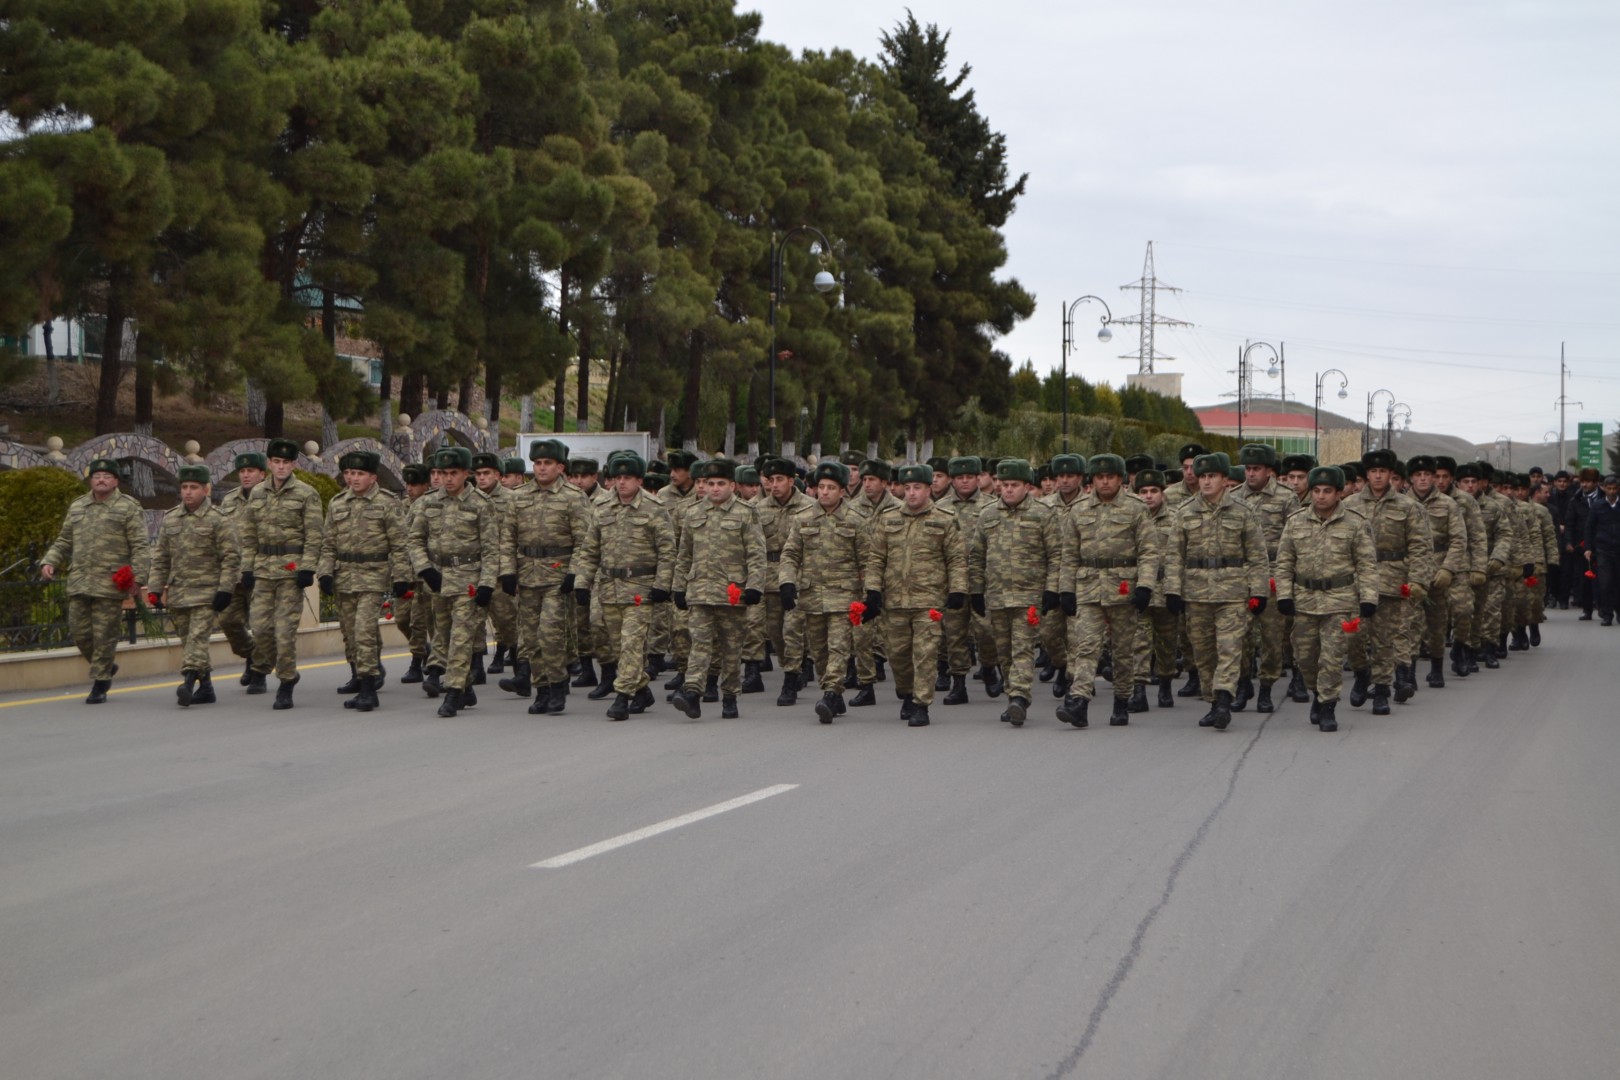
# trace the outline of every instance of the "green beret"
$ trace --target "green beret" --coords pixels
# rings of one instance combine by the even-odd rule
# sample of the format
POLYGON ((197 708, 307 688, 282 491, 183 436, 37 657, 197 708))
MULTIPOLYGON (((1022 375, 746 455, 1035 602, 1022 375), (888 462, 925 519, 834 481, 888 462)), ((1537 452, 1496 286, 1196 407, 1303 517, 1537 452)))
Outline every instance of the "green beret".
POLYGON ((1053 477, 1068 475, 1084 476, 1086 472, 1086 463, 1084 458, 1076 454, 1065 453, 1054 456, 1049 463, 1053 477))
POLYGON ((1458 480, 1469 478, 1481 479, 1482 475, 1476 463, 1462 463, 1455 468, 1454 473, 1454 478, 1458 480))
POLYGON ((547 460, 555 461, 566 465, 569 459, 568 447, 560 441, 552 439, 534 441, 529 450, 530 461, 547 460))
POLYGON ((178 471, 178 480, 182 483, 190 482, 207 485, 211 482, 211 474, 207 465, 183 465, 178 471))
POLYGON ((1228 467, 1228 478, 1234 482, 1241 483, 1246 480, 1245 468, 1240 465, 1233 465, 1228 467))
POLYGON ((797 475, 797 470, 795 465, 792 461, 782 457, 774 456, 766 456, 756 461, 756 467, 761 477, 778 476, 785 476, 792 477, 797 475))
POLYGON ((1133 475, 1143 469, 1151 469, 1154 461, 1150 455, 1142 454, 1135 454, 1125 459, 1125 466, 1126 472, 1133 475))
POLYGON ((1361 464, 1363 470, 1369 470, 1375 468, 1381 468, 1393 470, 1398 463, 1396 456, 1393 451, 1386 449, 1378 449, 1368 451, 1362 455, 1361 464))
POLYGON ((898 479, 902 484, 919 483, 926 485, 931 485, 935 470, 931 464, 909 464, 901 466, 898 472, 898 479))
POLYGON ((418 485, 431 483, 431 473, 427 464, 415 463, 404 465, 402 478, 404 483, 418 485))
POLYGON ((1285 456, 1281 459, 1279 471, 1286 474, 1298 471, 1307 472, 1316 467, 1316 461, 1313 456, 1304 454, 1295 454, 1285 456))
POLYGON ((859 468, 858 477, 863 478, 870 476, 874 476, 886 483, 890 481, 893 475, 893 469, 889 462, 873 457, 862 462, 859 468))
POLYGON ((736 472, 735 481, 741 485, 759 486, 761 482, 756 466, 750 466, 739 466, 736 472))
POLYGON ((236 455, 234 462, 234 468, 238 471, 243 468, 255 468, 261 471, 268 471, 268 462, 266 456, 261 452, 248 451, 236 455))
POLYGON ((380 455, 375 452, 359 450, 352 450, 342 455, 339 460, 339 468, 344 471, 352 469, 376 474, 380 466, 380 455))
POLYGON ((522 476, 527 474, 527 466, 523 459, 518 457, 502 458, 501 467, 502 475, 513 475, 522 476))
POLYGON ((976 475, 983 471, 980 457, 968 455, 951 458, 947 465, 948 475, 953 478, 969 475, 976 475))
POLYGON ((568 465, 568 475, 581 476, 599 475, 600 465, 596 459, 585 457, 570 458, 568 465))
POLYGON ((1309 487, 1313 488, 1319 485, 1326 484, 1341 492, 1344 488, 1346 483, 1345 475, 1340 468, 1332 466, 1313 467, 1309 472, 1307 483, 1309 487))
POLYGON ((737 463, 730 458, 718 457, 707 461, 700 464, 695 471, 695 475, 708 479, 717 479, 734 480, 737 467, 737 463))
POLYGON ((1016 458, 1006 458, 998 461, 995 475, 998 480, 1014 480, 1033 485, 1036 481, 1033 468, 1027 460, 1016 458))
POLYGON ((644 477, 646 473, 646 464, 639 454, 632 452, 610 455, 607 464, 607 477, 612 478, 623 476, 644 477))
POLYGON ((824 479, 834 480, 842 488, 847 488, 849 481, 849 466, 840 461, 821 461, 809 476, 808 483, 811 487, 817 485, 824 479))
POLYGON ((86 476, 99 472, 108 472, 116 477, 121 475, 119 464, 115 459, 104 457, 92 459, 87 469, 86 476))
POLYGON ((1134 480, 1134 490, 1139 493, 1145 488, 1152 487, 1163 489, 1166 485, 1164 473, 1160 470, 1153 468, 1142 468, 1136 474, 1134 480))
POLYGON ((1115 454, 1106 453, 1095 455, 1090 458, 1087 467, 1087 472, 1094 477, 1098 475, 1113 475, 1124 477, 1127 473, 1126 463, 1122 457, 1115 454))
POLYGON ((290 439, 281 438, 270 440, 266 449, 266 457, 270 459, 279 459, 295 461, 299 458, 299 451, 297 445, 290 439))
POLYGON ((1177 460, 1184 463, 1189 458, 1195 458, 1206 455, 1208 452, 1200 444, 1194 443, 1183 445, 1178 454, 1177 460))
POLYGON ((948 467, 949 463, 947 458, 939 456, 928 458, 927 464, 932 472, 939 472, 948 473, 948 467))
POLYGON ((1277 463, 1276 450, 1268 444, 1249 443, 1242 446, 1239 451, 1239 464, 1246 467, 1252 465, 1271 467, 1275 470, 1277 463))
POLYGON ((691 470, 697 459, 696 454, 683 449, 672 449, 666 453, 665 459, 671 469, 680 468, 691 470))
POLYGON ((1434 457, 1436 471, 1446 471, 1455 474, 1457 467, 1457 463, 1455 459, 1449 456, 1442 455, 1438 455, 1434 457))
POLYGON ((1423 455, 1418 455, 1411 458, 1406 464, 1407 475, 1419 472, 1437 472, 1437 461, 1433 456, 1423 455))
POLYGON ((1360 464, 1356 462, 1342 463, 1338 467, 1345 478, 1347 484, 1352 481, 1359 479, 1362 476, 1360 464))
POLYGON ((1193 463, 1194 475, 1200 477, 1206 475, 1227 475, 1229 467, 1226 462, 1224 454, 1206 454, 1195 456, 1193 463))
POLYGON ((462 446, 448 446, 440 448, 433 456, 433 467, 441 470, 450 469, 470 470, 472 466, 473 455, 470 449, 462 446))
POLYGON ((662 473, 653 472, 649 463, 649 469, 644 478, 644 486, 648 491, 657 492, 667 485, 669 481, 667 476, 662 473))

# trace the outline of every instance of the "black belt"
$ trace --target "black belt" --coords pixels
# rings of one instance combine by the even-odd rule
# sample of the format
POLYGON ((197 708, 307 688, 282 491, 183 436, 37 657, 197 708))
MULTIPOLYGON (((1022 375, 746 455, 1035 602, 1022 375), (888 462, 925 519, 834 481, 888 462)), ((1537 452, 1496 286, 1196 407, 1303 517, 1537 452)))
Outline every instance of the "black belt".
POLYGON ((302 554, 304 549, 302 544, 262 544, 258 546, 258 554, 267 556, 278 555, 295 555, 302 554))
POLYGON ((1398 551, 1378 550, 1376 553, 1376 562, 1383 562, 1404 561, 1407 557, 1406 551, 1402 550, 1398 551))
POLYGON ((481 554, 475 554, 455 556, 438 556, 430 553, 430 558, 435 566, 441 569, 452 568, 462 566, 479 564, 482 560, 481 554))
POLYGON ((1328 591, 1349 586, 1355 583, 1355 574, 1344 574, 1322 579, 1298 578, 1294 581, 1298 587, 1315 591, 1328 591))
POLYGON ((767 551, 766 558, 767 562, 771 563, 780 562, 781 558, 781 552, 780 551, 773 553, 767 551))
POLYGON ((609 579, 624 579, 647 576, 656 574, 657 566, 632 566, 628 567, 606 569, 600 572, 609 579))
POLYGON ((1078 560, 1080 566, 1099 569, 1136 566, 1138 562, 1137 557, 1098 558, 1082 558, 1078 560))
POLYGON ((521 554, 533 558, 559 558, 569 556, 573 551, 572 547, 525 546, 520 549, 521 554))
POLYGON ((1190 558, 1184 559, 1184 567, 1191 569, 1206 569, 1239 568, 1246 565, 1246 560, 1240 557, 1221 557, 1217 558, 1190 558))
POLYGON ((1447 540, 1435 540, 1433 549, 1435 553, 1445 552, 1449 546, 1449 539, 1447 540))
POLYGON ((1267 548, 1268 560, 1275 561, 1278 555, 1278 548, 1267 548))
POLYGON ((391 556, 387 553, 366 554, 360 553, 348 553, 340 552, 335 555, 336 561, 344 563, 377 563, 389 561, 391 556))

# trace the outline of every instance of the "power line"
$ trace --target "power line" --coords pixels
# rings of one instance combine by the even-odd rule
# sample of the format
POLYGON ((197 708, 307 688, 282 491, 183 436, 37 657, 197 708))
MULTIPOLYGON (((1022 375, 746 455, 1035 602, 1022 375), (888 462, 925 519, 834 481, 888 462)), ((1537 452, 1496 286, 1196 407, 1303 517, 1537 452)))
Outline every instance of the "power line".
POLYGON ((1290 259, 1358 265, 1396 267, 1431 270, 1470 271, 1517 274, 1531 276, 1547 275, 1620 277, 1620 270, 1582 270, 1536 269, 1466 265, 1436 264, 1387 260, 1368 260, 1343 257, 1255 251, 1187 242, 1171 242, 1174 246, 1271 259, 1290 259))
POLYGON ((1301 301, 1271 300, 1202 291, 1201 295, 1220 300, 1263 307, 1313 311, 1419 321, 1467 323, 1472 324, 1571 327, 1606 329, 1620 328, 1620 323, 1602 322, 1573 322, 1562 320, 1543 320, 1511 319, 1476 316, 1447 315, 1435 313, 1397 311, 1306 303, 1301 301))

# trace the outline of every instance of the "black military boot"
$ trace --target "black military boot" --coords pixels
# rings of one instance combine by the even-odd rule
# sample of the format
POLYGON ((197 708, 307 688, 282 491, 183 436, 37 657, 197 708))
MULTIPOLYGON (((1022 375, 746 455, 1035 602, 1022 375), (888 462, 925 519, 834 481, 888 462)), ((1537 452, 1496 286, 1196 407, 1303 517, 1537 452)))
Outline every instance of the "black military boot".
POLYGON ((483 651, 477 651, 472 654, 471 659, 470 674, 468 686, 482 685, 486 683, 486 677, 483 651))
POLYGON ((861 684, 857 693, 849 703, 850 707, 874 706, 876 698, 873 684, 861 684))
POLYGON ((1253 679, 1249 676, 1241 676, 1237 684, 1236 693, 1230 705, 1233 712, 1243 711, 1254 695, 1254 686, 1253 679))
POLYGON ((1511 651, 1527 651, 1531 648, 1527 629, 1523 625, 1514 631, 1512 637, 1511 651))
POLYGON ((1065 698, 1061 706, 1057 709, 1056 716, 1062 722, 1068 723, 1077 728, 1085 728, 1088 724, 1089 699, 1081 696, 1070 696, 1065 698))
POLYGON ((907 719, 907 726, 912 727, 922 727, 929 726, 930 719, 927 705, 913 704, 912 713, 907 719))
POLYGON ((1021 696, 1014 696, 1009 698, 1008 706, 1001 718, 1015 727, 1021 727, 1026 719, 1029 702, 1021 696))
POLYGON ((986 679, 986 694, 993 699, 998 697, 1005 691, 1005 683, 1002 670, 998 664, 989 668, 989 673, 986 679))
POLYGON ((937 663, 937 674, 934 688, 936 692, 942 692, 949 689, 951 678, 947 661, 942 660, 937 663))
POLYGON ((571 685, 577 688, 594 687, 599 685, 598 677, 592 657, 584 656, 579 659, 580 670, 572 681, 571 685))
POLYGON ((1415 677, 1412 673, 1412 664, 1396 665, 1394 692, 1394 700, 1398 703, 1403 703, 1411 699, 1416 691, 1415 677))
POLYGON ((1494 647, 1499 660, 1507 659, 1509 650, 1508 645, 1509 633, 1504 630, 1494 647))
POLYGON ((1111 650, 1104 650, 1099 660, 1096 671, 1097 677, 1112 682, 1114 671, 1113 659, 1111 650))
POLYGON ((1390 700, 1390 686, 1382 684, 1377 684, 1372 687, 1372 707, 1371 711, 1373 715, 1389 715, 1391 711, 1390 700))
POLYGON ((417 684, 423 681, 423 657, 413 654, 407 671, 400 679, 401 684, 417 684))
POLYGON ((588 700, 603 700, 614 693, 613 686, 618 674, 618 662, 606 662, 602 663, 600 680, 587 696, 588 700))
POLYGON ((873 682, 886 681, 886 662, 884 657, 880 655, 874 655, 875 677, 873 682))
POLYGON ((1231 721, 1232 707, 1232 694, 1226 691, 1216 691, 1214 706, 1211 711, 1211 726, 1218 730, 1225 730, 1231 721))
POLYGON ((744 661, 743 668, 743 674, 740 689, 741 693, 762 693, 765 689, 761 675, 760 661, 744 661))
POLYGON ((817 675, 817 671, 816 666, 812 658, 805 656, 800 666, 800 673, 803 681, 803 685, 808 686, 815 682, 817 675))
POLYGON ((846 667, 846 672, 843 683, 845 689, 856 689, 860 684, 854 658, 850 657, 847 662, 846 667))
POLYGON ((1325 703, 1319 706, 1318 727, 1323 732, 1334 732, 1338 730, 1336 719, 1336 709, 1337 701, 1325 703))
POLYGON ((1528 629, 1529 644, 1534 647, 1539 647, 1541 643, 1541 636, 1539 628, 1539 624, 1533 624, 1528 629))
POLYGON ((1495 651, 1495 644, 1482 640, 1480 646, 1473 651, 1475 659, 1471 666, 1471 672, 1481 663, 1488 669, 1495 670, 1499 668, 1500 664, 1495 651))
POLYGON ((765 644, 764 654, 764 658, 761 663, 761 671, 767 673, 775 670, 775 666, 772 659, 773 653, 773 645, 767 640, 765 644))
POLYGON ((1040 682, 1049 682, 1056 676, 1057 665, 1045 651, 1043 647, 1039 647, 1035 663, 1038 668, 1038 677, 1040 682))
POLYGON ((1460 677, 1467 677, 1466 647, 1459 641, 1453 643, 1449 655, 1452 673, 1460 677))
POLYGON ((488 674, 502 674, 506 669, 506 661, 508 650, 513 647, 498 643, 486 669, 488 674))
POLYGON ((1171 686, 1171 679, 1166 675, 1161 680, 1158 687, 1157 704, 1160 708, 1174 707, 1175 699, 1171 686))
POLYGON ((1271 691, 1273 686, 1269 680, 1263 680, 1260 684, 1256 702, 1256 709, 1258 713, 1268 714, 1273 712, 1274 708, 1271 691))
POLYGON ((715 674, 709 674, 705 682, 705 686, 702 696, 702 700, 706 703, 713 703, 719 701, 720 697, 718 686, 718 676, 715 674))
POLYGON ((645 686, 630 698, 630 711, 632 715, 642 713, 656 702, 650 686, 645 686))
POLYGON ((456 717, 461 706, 462 691, 451 688, 445 691, 442 699, 437 710, 437 716, 444 718, 451 718, 456 717))
POLYGON ((1196 668, 1191 667, 1187 669, 1188 676, 1187 681, 1181 689, 1175 693, 1180 697, 1201 697, 1202 691, 1200 676, 1196 668))
POLYGON ((902 703, 899 717, 903 720, 909 720, 913 714, 916 707, 913 696, 910 694, 902 695, 902 703))
POLYGON ((245 687, 249 686, 252 674, 252 662, 249 658, 245 663, 244 669, 242 674, 239 678, 239 685, 245 687))
POLYGON ((620 721, 627 720, 630 714, 630 696, 623 693, 617 693, 613 702, 606 711, 606 716, 611 720, 620 721))
POLYGON ((548 713, 551 694, 551 684, 539 683, 534 686, 534 699, 527 708, 528 715, 542 715, 548 713))
POLYGON ((293 707, 293 688, 297 680, 279 680, 277 693, 272 707, 276 710, 285 710, 293 707))
POLYGON ((835 716, 839 715, 845 711, 845 705, 842 695, 828 690, 815 705, 814 709, 820 722, 824 724, 830 724, 835 716))
POLYGON ((1215 710, 1213 702, 1211 702, 1207 711, 1198 721, 1198 726, 1203 727, 1213 727, 1215 716, 1215 710))
POLYGON ((684 686, 685 677, 682 671, 676 670, 668 681, 664 683, 663 688, 667 690, 677 690, 684 686))
POLYGON ((425 669, 425 676, 421 685, 425 694, 431 698, 439 697, 444 689, 442 682, 445 669, 437 666, 430 666, 425 669))
POLYGON ((550 684, 546 712, 550 715, 559 715, 564 712, 569 689, 569 681, 565 679, 554 683, 550 684))
POLYGON ((1053 695, 1061 699, 1069 696, 1073 680, 1067 669, 1060 667, 1052 685, 1053 695))
POLYGON ((474 688, 469 685, 461 690, 460 703, 460 708, 465 709, 477 706, 479 702, 474 688))
POLYGON ((1128 711, 1132 713, 1146 713, 1149 709, 1145 683, 1134 683, 1133 688, 1128 700, 1128 711))
POLYGON ((799 671, 787 670, 784 675, 783 685, 776 702, 777 706, 790 706, 796 704, 798 691, 801 687, 801 677, 799 671))
POLYGON ((1349 696, 1349 702, 1352 707, 1361 707, 1367 700, 1370 681, 1370 670, 1356 670, 1354 674, 1352 686, 1349 696))
POLYGON ((1303 674, 1299 669, 1295 668, 1292 673, 1287 692, 1288 699, 1296 703, 1304 703, 1313 699, 1305 683, 1303 674))
POLYGON ((721 714, 722 719, 733 719, 738 718, 740 714, 738 708, 737 697, 734 695, 723 695, 721 702, 722 707, 721 714))
POLYGON ((378 673, 374 677, 373 690, 378 691, 382 690, 386 682, 386 678, 387 674, 385 665, 379 656, 378 669, 378 673))
POLYGON ((351 674, 349 680, 339 685, 336 689, 336 693, 341 694, 353 695, 358 692, 360 688, 359 677, 356 672, 356 665, 351 662, 348 666, 351 674))
POLYGON ((1320 723, 1321 717, 1322 707, 1321 703, 1317 700, 1315 695, 1313 695, 1309 716, 1310 722, 1314 725, 1320 723))
POLYGON ((197 676, 194 671, 183 671, 183 683, 177 687, 177 702, 182 707, 189 707, 192 702, 197 676))
POLYGON ((378 708, 380 703, 377 694, 377 678, 373 676, 363 676, 361 680, 362 685, 359 693, 356 697, 345 703, 346 707, 350 707, 359 712, 368 712, 378 708))
POLYGON ((695 690, 689 691, 683 687, 675 691, 673 702, 676 708, 681 710, 689 719, 697 719, 701 717, 701 694, 695 690))
POLYGON ((965 704, 968 700, 968 695, 965 675, 951 675, 951 688, 942 703, 947 706, 965 704))
POLYGON ((266 674, 249 669, 246 695, 257 695, 267 693, 266 680, 266 674))
POLYGON ((217 702, 211 679, 211 673, 201 673, 198 677, 198 683, 191 697, 191 705, 211 704, 217 702))
POLYGON ((1442 688, 1446 685, 1443 669, 1443 660, 1437 657, 1430 660, 1430 671, 1426 679, 1427 684, 1432 688, 1442 688))
POLYGON ((1113 706, 1109 721, 1110 726, 1125 726, 1129 724, 1129 716, 1128 699, 1115 696, 1113 700, 1113 706))
POLYGON ((512 664, 512 676, 498 680, 498 686, 501 690, 521 696, 526 697, 532 688, 531 681, 531 666, 528 661, 514 660, 512 664))

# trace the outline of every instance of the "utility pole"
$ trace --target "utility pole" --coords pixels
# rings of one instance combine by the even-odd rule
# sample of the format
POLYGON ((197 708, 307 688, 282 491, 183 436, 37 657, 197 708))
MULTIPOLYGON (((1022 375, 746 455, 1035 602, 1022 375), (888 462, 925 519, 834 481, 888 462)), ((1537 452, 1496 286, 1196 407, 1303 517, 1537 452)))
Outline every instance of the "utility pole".
MULTIPOLYGON (((1192 323, 1158 315, 1156 311, 1156 291, 1176 293, 1182 290, 1162 283, 1155 277, 1153 242, 1148 241, 1142 276, 1138 282, 1122 285, 1121 291, 1136 290, 1140 292, 1140 315, 1112 319, 1113 325, 1137 325, 1139 329, 1139 348, 1135 357, 1139 363, 1138 374, 1153 374, 1155 360, 1173 360, 1173 357, 1160 355, 1155 352, 1155 327, 1188 327, 1192 323)), ((1128 353, 1120 359, 1132 359, 1128 353)))
POLYGON ((1556 471, 1566 468, 1567 459, 1565 453, 1565 433, 1567 429, 1566 414, 1567 405, 1571 404, 1583 406, 1583 402, 1570 402, 1567 398, 1565 387, 1568 370, 1565 361, 1565 343, 1561 342, 1560 347, 1560 395, 1555 403, 1560 410, 1560 422, 1558 446, 1558 462, 1556 471))

